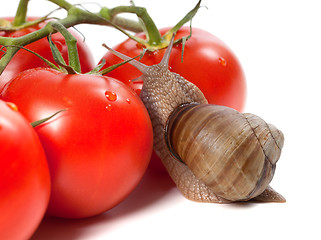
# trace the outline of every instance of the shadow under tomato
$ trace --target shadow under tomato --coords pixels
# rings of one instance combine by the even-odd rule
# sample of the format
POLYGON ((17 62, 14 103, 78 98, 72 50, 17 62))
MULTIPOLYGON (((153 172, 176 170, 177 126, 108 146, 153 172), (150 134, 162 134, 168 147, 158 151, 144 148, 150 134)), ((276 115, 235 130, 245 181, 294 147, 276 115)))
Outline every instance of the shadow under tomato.
POLYGON ((31 240, 40 240, 44 239, 49 240, 58 239, 62 240, 66 239, 70 240, 75 239, 79 239, 87 229, 85 228, 95 227, 95 225, 103 225, 108 227, 108 224, 118 219, 142 210, 147 207, 149 207, 156 203, 166 196, 175 185, 165 171, 156 171, 153 167, 149 167, 146 172, 143 178, 134 191, 121 203, 112 209, 103 214, 94 217, 82 219, 67 219, 52 217, 45 217, 39 227, 31 238, 31 240))

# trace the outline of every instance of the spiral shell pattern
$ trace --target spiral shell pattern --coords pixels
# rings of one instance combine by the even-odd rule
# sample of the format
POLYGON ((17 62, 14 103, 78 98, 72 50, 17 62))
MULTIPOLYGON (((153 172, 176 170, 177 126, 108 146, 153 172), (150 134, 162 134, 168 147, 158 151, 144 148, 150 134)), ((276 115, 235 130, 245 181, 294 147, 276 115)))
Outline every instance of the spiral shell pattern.
POLYGON ((275 166, 280 156, 283 145, 284 139, 282 132, 253 114, 243 114, 233 109, 222 106, 207 104, 186 104, 179 107, 172 113, 167 122, 165 140, 171 152, 175 158, 185 163, 203 183, 219 196, 230 201, 245 201, 260 195, 268 186, 273 177, 275 170, 275 166))

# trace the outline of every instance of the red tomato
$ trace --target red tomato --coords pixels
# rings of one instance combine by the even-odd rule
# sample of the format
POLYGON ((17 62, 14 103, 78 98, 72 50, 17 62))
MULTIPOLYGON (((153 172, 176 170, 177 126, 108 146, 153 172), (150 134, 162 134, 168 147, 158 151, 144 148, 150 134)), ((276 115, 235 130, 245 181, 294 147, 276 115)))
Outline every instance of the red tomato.
MULTIPOLYGON (((246 89, 245 77, 241 66, 238 60, 232 51, 220 40, 208 32, 193 27, 192 36, 186 43, 184 53, 184 59, 181 63, 181 45, 175 45, 172 51, 169 63, 171 71, 175 72, 197 85, 203 92, 209 103, 228 106, 240 111, 244 108, 246 89)), ((139 90, 142 86, 142 82, 129 82, 133 79, 138 78, 141 74, 138 70, 129 64, 125 64, 109 73, 107 75, 118 79, 129 85, 133 88, 139 90)), ((140 54, 143 50, 143 46, 130 39, 129 39, 113 48, 116 50, 130 57, 134 57, 140 54)), ((141 62, 147 65, 151 65, 158 64, 161 60, 166 49, 164 49, 154 52, 146 52, 141 62)), ((108 51, 104 56, 107 62, 105 67, 121 62, 121 60, 108 51)), ((183 27, 177 32, 175 40, 189 35, 190 31, 190 27, 183 27)), ((160 33, 164 35, 170 28, 160 29, 160 33)), ((144 33, 137 36, 144 38, 144 33)))
POLYGON ((38 226, 47 208, 50 192, 50 177, 46 157, 40 142, 35 131, 22 115, 16 111, 8 104, 0 100, 0 196, 0 239, 29 239, 38 226))
POLYGON ((25 71, 8 83, 1 94, 3 98, 16 103, 29 122, 44 118, 62 109, 66 109, 47 122, 35 128, 46 152, 52 179, 52 192, 48 210, 48 214, 61 217, 72 218, 82 218, 99 214, 113 207, 125 198, 136 186, 141 179, 148 165, 152 149, 152 127, 148 113, 142 102, 135 92, 120 81, 102 76, 81 74, 68 75, 55 70, 38 68, 25 71))
MULTIPOLYGON (((42 60, 33 54, 24 50, 19 50, 19 52, 13 57, 8 65, 3 72, 0 77, 0 91, 7 82, 19 73, 25 70, 37 67, 47 66, 42 60)), ((87 72, 91 70, 94 66, 94 61, 92 56, 82 38, 74 31, 70 30, 77 40, 78 52, 82 70, 82 72, 87 72)), ((26 46, 25 47, 39 54, 50 61, 54 62, 49 44, 47 38, 43 38, 26 46)), ((35 26, 26 28, 21 30, 10 32, 0 31, 0 37, 19 37, 30 33, 38 30, 45 26, 46 23, 42 23, 35 26)), ((64 37, 59 33, 52 35, 52 39, 60 51, 66 62, 68 58, 68 53, 67 48, 64 37)), ((6 18, 6 20, 12 21, 12 18, 6 18)), ((0 59, 2 56, 4 54, 0 51, 0 59)), ((36 18, 28 18, 32 20, 36 18)))
MULTIPOLYGON (((181 52, 182 48, 181 44, 174 46, 171 55, 169 62, 170 70, 179 74, 199 87, 207 99, 209 103, 228 106, 242 112, 245 103, 246 87, 245 77, 241 66, 237 58, 231 50, 219 39, 210 33, 200 29, 193 28, 192 33, 192 37, 186 42, 183 62, 181 62, 181 52)), ((142 74, 137 69, 129 64, 125 64, 107 74, 108 76, 116 78, 122 81, 133 88, 139 95, 143 82, 141 81, 130 81, 137 78, 142 74)), ((130 39, 129 39, 113 48, 116 50, 130 57, 134 57, 140 54, 143 50, 143 46, 130 39)), ((159 64, 166 50, 165 48, 154 52, 146 52, 141 62, 147 65, 159 64)), ((110 52, 108 52, 103 56, 106 60, 105 68, 111 65, 113 65, 122 61, 110 52)), ((151 168, 163 171, 164 168, 156 154, 153 154, 151 162, 151 168)), ((176 33, 175 40, 189 35, 190 31, 190 27, 183 27, 176 33)), ((160 29, 160 34, 165 34, 170 28, 160 29)), ((146 36, 142 33, 137 35, 143 39, 146 36)))

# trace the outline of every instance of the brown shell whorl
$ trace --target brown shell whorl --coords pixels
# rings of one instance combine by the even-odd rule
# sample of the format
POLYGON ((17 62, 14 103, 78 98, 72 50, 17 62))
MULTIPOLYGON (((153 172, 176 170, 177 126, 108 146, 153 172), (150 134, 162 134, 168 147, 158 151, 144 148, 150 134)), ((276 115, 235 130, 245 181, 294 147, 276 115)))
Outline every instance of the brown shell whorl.
POLYGON ((222 106, 207 104, 186 104, 177 108, 172 114, 167 122, 165 139, 168 146, 172 154, 186 164, 193 172, 193 173, 219 196, 232 201, 240 201, 247 200, 259 195, 265 190, 272 179, 275 169, 275 164, 280 156, 281 149, 283 145, 283 134, 272 125, 269 125, 260 118, 251 114, 242 114, 233 109, 222 106))

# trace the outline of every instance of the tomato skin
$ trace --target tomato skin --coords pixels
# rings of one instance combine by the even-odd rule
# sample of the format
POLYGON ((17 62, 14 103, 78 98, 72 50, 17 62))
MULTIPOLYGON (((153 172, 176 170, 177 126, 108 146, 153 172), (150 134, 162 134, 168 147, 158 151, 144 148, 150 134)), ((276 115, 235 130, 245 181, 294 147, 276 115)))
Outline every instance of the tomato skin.
POLYGON ((50 192, 50 176, 46 157, 36 132, 21 114, 9 108, 5 102, 0 100, 0 194, 0 239, 28 239, 36 229, 41 221, 46 211, 49 200, 50 192))
MULTIPOLYGON (((186 43, 184 53, 184 59, 181 63, 181 44, 174 46, 171 55, 169 62, 170 70, 179 74, 196 85, 201 89, 208 101, 212 104, 224 105, 242 111, 245 102, 246 88, 246 83, 244 74, 241 66, 238 60, 232 51, 219 39, 210 33, 194 27, 192 31, 192 37, 186 43)), ((106 74, 109 76, 116 78, 122 81, 138 91, 142 86, 142 82, 130 82, 130 80, 137 78, 142 74, 130 64, 126 64, 106 74)), ((114 49, 128 56, 133 57, 138 55, 143 51, 143 46, 130 39, 129 39, 114 47, 114 49)), ((161 60, 166 50, 165 48, 154 52, 147 52, 142 59, 141 62, 147 65, 151 65, 158 64, 161 60)), ((121 62, 118 57, 114 56, 111 52, 107 52, 103 57, 106 61, 105 68, 111 65, 121 62)), ((190 31, 190 27, 183 27, 176 33, 175 40, 189 35, 190 31)), ((162 35, 167 32, 170 28, 159 29, 162 35)), ((143 39, 146 36, 142 33, 137 35, 143 39)))
POLYGON ((67 75, 55 70, 38 68, 25 71, 12 80, 5 87, 1 97, 17 104, 26 118, 32 121, 46 117, 62 109, 66 109, 47 122, 35 128, 40 138, 48 159, 52 182, 52 191, 48 211, 49 215, 68 218, 80 218, 93 216, 106 211, 121 202, 136 186, 141 179, 148 165, 152 149, 152 128, 150 119, 147 111, 139 97, 129 87, 117 80, 101 76, 80 74, 67 75), (106 95, 106 90, 117 95, 106 95))
MULTIPOLYGON (((46 63, 38 57, 31 53, 25 50, 21 49, 11 60, 7 66, 4 71, 0 76, 0 91, 7 82, 21 72, 28 69, 39 67, 47 67, 46 63)), ((94 65, 94 59, 87 46, 82 39, 76 32, 71 29, 68 30, 76 37, 77 41, 78 52, 80 61, 82 72, 87 72, 93 69, 94 65)), ((54 63, 53 57, 51 51, 47 38, 43 38, 26 46, 25 47, 41 55, 41 56, 54 63)), ((34 26, 19 30, 11 32, 0 31, 0 37, 20 37, 36 31, 44 27, 46 23, 41 23, 34 26)), ((68 61, 68 52, 64 37, 60 33, 52 34, 52 40, 56 45, 65 60, 68 61)), ((9 21, 13 21, 13 18, 4 18, 9 21)), ((35 17, 31 17, 27 20, 32 20, 36 19, 35 17)), ((0 52, 0 58, 2 57, 3 53, 0 52)))

